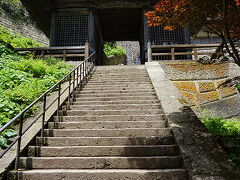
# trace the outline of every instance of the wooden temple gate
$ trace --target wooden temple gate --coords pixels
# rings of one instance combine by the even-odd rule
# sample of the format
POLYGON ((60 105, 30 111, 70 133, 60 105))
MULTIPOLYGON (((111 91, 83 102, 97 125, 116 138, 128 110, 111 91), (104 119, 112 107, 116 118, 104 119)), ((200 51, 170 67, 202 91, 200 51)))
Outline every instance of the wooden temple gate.
POLYGON ((146 0, 76 0, 72 1, 64 0, 34 0, 36 1, 21 0, 39 26, 50 39, 50 47, 84 46, 86 42, 89 42, 89 51, 91 52, 96 51, 98 58, 98 63, 99 65, 103 64, 103 55, 104 57, 103 48, 104 42, 117 41, 139 41, 140 47, 141 62, 143 65, 147 58, 147 43, 150 38, 152 45, 181 44, 188 44, 190 41, 189 33, 187 28, 182 29, 170 32, 165 31, 159 27, 155 27, 149 28, 144 13, 152 7, 158 1, 146 0))

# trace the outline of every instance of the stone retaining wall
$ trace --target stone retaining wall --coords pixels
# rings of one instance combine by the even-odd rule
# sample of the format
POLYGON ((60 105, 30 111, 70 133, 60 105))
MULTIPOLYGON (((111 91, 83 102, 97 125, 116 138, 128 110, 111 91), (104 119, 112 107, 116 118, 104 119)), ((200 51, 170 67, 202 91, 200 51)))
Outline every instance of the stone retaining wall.
POLYGON ((4 26, 7 30, 11 31, 14 33, 18 33, 24 36, 29 37, 36 40, 40 43, 44 45, 48 45, 49 44, 49 40, 45 34, 37 27, 37 25, 24 22, 19 20, 15 20, 10 14, 6 12, 0 7, 0 26, 4 26))
POLYGON ((198 106, 223 99, 234 95, 238 93, 237 89, 234 87, 224 87, 218 88, 220 84, 226 81, 229 76, 229 63, 220 63, 208 65, 204 65, 193 61, 170 61, 172 62, 166 61, 162 61, 161 63, 164 70, 167 75, 172 82, 178 89, 181 94, 186 101, 190 106, 198 106))

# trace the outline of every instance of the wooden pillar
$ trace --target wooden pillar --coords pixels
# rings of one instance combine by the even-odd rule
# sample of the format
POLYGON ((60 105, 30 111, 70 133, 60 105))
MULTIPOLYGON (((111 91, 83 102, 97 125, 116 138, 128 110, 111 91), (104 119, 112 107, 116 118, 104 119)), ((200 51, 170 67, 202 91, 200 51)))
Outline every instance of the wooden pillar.
POLYGON ((198 53, 197 48, 194 48, 194 60, 198 60, 198 53))
POLYGON ((66 61, 66 58, 67 50, 63 50, 63 60, 66 61))
POLYGON ((171 48, 171 59, 174 60, 175 60, 175 49, 173 48, 171 48))
POLYGON ((89 42, 86 42, 85 45, 85 51, 84 56, 84 60, 88 58, 89 56, 89 42))

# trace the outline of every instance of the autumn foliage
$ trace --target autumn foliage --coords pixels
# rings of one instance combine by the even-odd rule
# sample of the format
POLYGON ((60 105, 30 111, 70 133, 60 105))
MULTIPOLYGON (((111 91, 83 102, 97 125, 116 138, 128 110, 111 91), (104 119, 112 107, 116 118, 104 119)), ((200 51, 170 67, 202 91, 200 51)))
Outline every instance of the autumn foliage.
POLYGON ((161 26, 168 30, 172 30, 176 28, 180 28, 188 26, 192 34, 196 34, 202 28, 206 29, 210 32, 218 35, 222 39, 224 44, 230 43, 232 48, 228 50, 233 59, 238 62, 238 65, 240 65, 240 60, 239 55, 236 48, 233 47, 234 40, 240 40, 240 0, 160 0, 154 7, 153 11, 149 11, 145 14, 147 18, 149 26, 161 26))

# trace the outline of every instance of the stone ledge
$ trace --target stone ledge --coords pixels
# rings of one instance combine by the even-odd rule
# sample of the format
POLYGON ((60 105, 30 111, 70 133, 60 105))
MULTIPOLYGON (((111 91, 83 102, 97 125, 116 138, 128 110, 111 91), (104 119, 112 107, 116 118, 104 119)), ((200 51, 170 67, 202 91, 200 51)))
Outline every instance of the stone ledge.
POLYGON ((176 88, 166 76, 163 72, 162 68, 159 63, 154 62, 146 63, 146 67, 151 80, 156 91, 157 96, 161 100, 162 106, 166 114, 170 128, 171 128, 178 144, 181 150, 184 161, 184 164, 189 173, 189 179, 196 180, 238 180, 240 176, 240 172, 236 170, 233 164, 228 158, 227 154, 221 148, 194 113, 191 108, 183 106, 178 100, 181 96, 176 88), (164 88, 158 88, 160 87, 166 87, 164 88))

